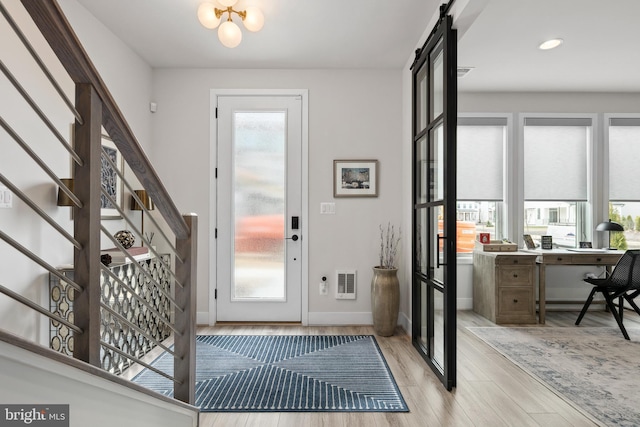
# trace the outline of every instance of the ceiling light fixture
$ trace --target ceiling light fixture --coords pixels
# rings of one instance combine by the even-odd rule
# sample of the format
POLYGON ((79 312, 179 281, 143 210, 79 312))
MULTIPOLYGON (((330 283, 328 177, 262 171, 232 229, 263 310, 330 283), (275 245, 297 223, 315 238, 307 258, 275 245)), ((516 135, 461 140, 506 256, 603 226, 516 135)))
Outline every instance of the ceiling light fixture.
POLYGON ((239 45, 242 39, 242 33, 238 25, 233 22, 232 17, 232 13, 236 14, 241 18, 245 28, 250 31, 255 32, 259 31, 264 26, 264 17, 261 11, 256 7, 247 7, 246 10, 237 11, 232 8, 239 0, 216 0, 224 8, 220 9, 213 3, 207 2, 200 5, 197 13, 200 23, 205 27, 209 29, 214 29, 218 27, 218 38, 223 45, 229 48, 233 48, 239 45), (227 20, 220 25, 221 18, 224 13, 227 13, 227 20))
POLYGON ((548 50, 553 49, 563 44, 564 40, 560 38, 555 38, 557 39, 551 39, 544 42, 539 45, 539 49, 544 50, 548 50))

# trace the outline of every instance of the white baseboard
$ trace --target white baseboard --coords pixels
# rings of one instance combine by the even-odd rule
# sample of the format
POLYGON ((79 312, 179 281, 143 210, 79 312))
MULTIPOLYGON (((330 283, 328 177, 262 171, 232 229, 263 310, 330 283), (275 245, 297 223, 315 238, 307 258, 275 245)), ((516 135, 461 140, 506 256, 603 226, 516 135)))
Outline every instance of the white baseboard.
POLYGON ((403 328, 407 334, 407 335, 411 336, 412 326, 411 318, 404 313, 400 311, 398 319, 398 324, 403 327, 403 328))
POLYGON ((372 313, 368 312, 309 312, 308 322, 309 326, 319 326, 336 325, 340 326, 353 325, 373 325, 372 313))
POLYGON ((471 298, 457 298, 457 310, 472 310, 473 308, 473 299, 471 298))
MULTIPOLYGON (((373 320, 370 312, 309 312, 309 326, 338 326, 361 325, 373 325, 373 320)), ((409 336, 411 333, 411 320, 406 314, 401 312, 398 317, 398 325, 402 326, 409 336)))
POLYGON ((213 326, 213 324, 210 324, 209 319, 209 312, 207 311, 205 312, 197 312, 196 315, 196 324, 198 325, 202 325, 213 326))
MULTIPOLYGON (((343 325, 372 325, 373 323, 371 312, 310 312, 308 315, 308 326, 343 325)), ((210 317, 208 312, 197 312, 196 319, 197 325, 202 325, 211 326, 215 325, 215 321, 210 321, 210 317)))
MULTIPOLYGON (((308 312, 308 326, 343 325, 372 325, 373 323, 371 312, 308 312)), ((407 334, 411 335, 411 316, 401 312, 398 318, 398 324, 404 328, 407 334)), ((204 325, 213 326, 216 322, 210 322, 209 312, 197 312, 196 321, 198 325, 204 325)), ((472 298, 457 298, 457 310, 471 310, 473 306, 472 298)))

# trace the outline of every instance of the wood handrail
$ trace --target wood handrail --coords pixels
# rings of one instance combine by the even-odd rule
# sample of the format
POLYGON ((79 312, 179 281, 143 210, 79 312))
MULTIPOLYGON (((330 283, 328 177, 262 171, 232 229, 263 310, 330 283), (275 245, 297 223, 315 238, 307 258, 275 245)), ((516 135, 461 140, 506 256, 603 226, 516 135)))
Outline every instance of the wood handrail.
POLYGON ((23 5, 74 82, 78 84, 86 83, 92 85, 103 104, 102 113, 102 124, 120 152, 140 182, 147 191, 156 206, 175 235, 177 239, 187 239, 189 235, 189 228, 151 164, 110 93, 58 4, 55 0, 21 0, 23 5))

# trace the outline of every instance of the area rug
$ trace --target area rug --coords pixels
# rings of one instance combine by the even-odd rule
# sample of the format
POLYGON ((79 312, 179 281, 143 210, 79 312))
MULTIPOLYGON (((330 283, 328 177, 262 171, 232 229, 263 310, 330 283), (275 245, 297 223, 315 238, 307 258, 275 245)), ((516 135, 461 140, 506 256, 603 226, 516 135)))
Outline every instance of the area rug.
MULTIPOLYGON (((374 337, 369 335, 329 336, 241 336, 212 335, 196 337, 196 406, 205 412, 238 412, 242 411, 279 412, 311 411, 320 412, 407 412, 408 408, 400 392, 374 337)), ((135 377, 133 381, 165 395, 172 396, 173 386, 171 381, 147 369, 135 377)), ((152 366, 172 375, 173 371, 173 358, 165 353, 153 362, 152 366)))
POLYGON ((625 341, 618 328, 556 327, 468 327, 469 330, 544 384, 578 409, 605 425, 612 426, 640 426, 640 387, 638 387, 638 375, 640 375, 640 330, 627 328, 632 341, 625 341))

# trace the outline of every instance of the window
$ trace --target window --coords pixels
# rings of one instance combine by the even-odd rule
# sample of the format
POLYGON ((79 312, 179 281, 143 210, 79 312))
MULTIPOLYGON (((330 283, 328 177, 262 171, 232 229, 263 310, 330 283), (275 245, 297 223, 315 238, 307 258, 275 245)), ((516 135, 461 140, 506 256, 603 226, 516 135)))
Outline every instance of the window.
POLYGON ((506 145, 507 119, 503 117, 459 117, 457 131, 457 237, 458 241, 457 250, 458 254, 470 254, 473 250, 477 233, 490 233, 492 239, 500 239, 504 237, 503 226, 503 205, 504 153, 506 145))
POLYGON ((525 117, 524 125, 524 233, 532 235, 534 241, 539 244, 541 235, 551 235, 554 246, 569 247, 576 247, 579 241, 590 241, 590 228, 588 224, 587 204, 588 196, 588 151, 592 137, 592 118, 551 118, 525 117))
POLYGON ((609 162, 609 218, 613 221, 620 223, 626 230, 622 233, 611 233, 611 246, 620 249, 640 249, 640 194, 638 190, 640 186, 640 176, 638 172, 637 160, 640 156, 640 118, 610 118, 608 122, 609 162))

